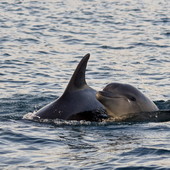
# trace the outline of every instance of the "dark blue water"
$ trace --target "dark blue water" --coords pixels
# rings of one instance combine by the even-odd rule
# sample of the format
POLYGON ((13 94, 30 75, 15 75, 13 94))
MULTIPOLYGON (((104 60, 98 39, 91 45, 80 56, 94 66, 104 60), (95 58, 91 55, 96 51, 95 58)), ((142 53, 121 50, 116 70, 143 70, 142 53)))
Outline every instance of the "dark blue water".
POLYGON ((92 53, 88 66, 86 75, 88 84, 97 90, 101 89, 107 84, 111 82, 122 82, 131 84, 138 88, 153 100, 157 104, 160 109, 170 110, 170 15, 170 1, 166 0, 128 1, 115 1, 105 0, 101 1, 93 0, 76 0, 65 1, 55 0, 29 1, 9 0, 0 2, 0 98, 0 169, 170 169, 170 122, 116 123, 99 123, 68 121, 38 122, 22 119, 26 113, 32 112, 59 97, 63 92, 77 64, 86 53, 92 53))

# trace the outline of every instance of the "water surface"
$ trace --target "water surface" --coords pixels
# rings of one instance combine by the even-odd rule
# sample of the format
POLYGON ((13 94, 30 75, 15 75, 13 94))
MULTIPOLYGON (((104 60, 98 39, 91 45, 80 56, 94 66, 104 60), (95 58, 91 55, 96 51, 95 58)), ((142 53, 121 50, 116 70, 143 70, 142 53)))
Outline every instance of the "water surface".
POLYGON ((138 88, 155 102, 160 109, 170 110, 170 91, 169 87, 170 73, 169 69, 170 67, 170 3, 168 0, 142 1, 114 1, 104 0, 100 1, 94 0, 77 0, 73 1, 47 0, 35 1, 32 0, 16 1, 9 0, 0 2, 0 112, 0 120, 1 124, 0 131, 0 148, 1 152, 0 157, 0 169, 103 169, 128 169, 170 169, 170 122, 140 123, 105 123, 77 122, 61 121, 57 120, 54 122, 40 123, 21 119, 24 115, 39 108, 59 97, 63 92, 77 64, 86 53, 90 53, 91 57, 88 64, 86 76, 88 84, 97 90, 101 90, 107 84, 111 82, 118 82, 131 84, 138 88))

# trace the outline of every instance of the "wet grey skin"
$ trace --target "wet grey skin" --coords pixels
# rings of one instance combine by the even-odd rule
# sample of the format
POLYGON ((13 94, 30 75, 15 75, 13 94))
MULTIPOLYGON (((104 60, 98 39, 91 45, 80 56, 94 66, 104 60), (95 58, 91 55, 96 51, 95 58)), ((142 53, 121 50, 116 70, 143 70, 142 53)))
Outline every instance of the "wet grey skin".
POLYGON ((82 59, 75 70, 64 92, 60 98, 54 101, 41 109, 35 113, 34 118, 47 119, 54 119, 59 118, 57 119, 72 120, 79 120, 98 121, 103 116, 105 117, 104 113, 105 111, 104 107, 96 98, 96 90, 93 89, 87 85, 85 78, 86 67, 90 56, 90 54, 86 54, 82 59))
POLYGON ((110 83, 112 84, 108 84, 103 90, 104 91, 98 91, 96 95, 96 97, 105 107, 109 116, 115 118, 128 117, 131 113, 135 113, 148 112, 158 111, 158 107, 147 97, 141 92, 137 89, 131 85, 127 84, 115 83, 110 83))

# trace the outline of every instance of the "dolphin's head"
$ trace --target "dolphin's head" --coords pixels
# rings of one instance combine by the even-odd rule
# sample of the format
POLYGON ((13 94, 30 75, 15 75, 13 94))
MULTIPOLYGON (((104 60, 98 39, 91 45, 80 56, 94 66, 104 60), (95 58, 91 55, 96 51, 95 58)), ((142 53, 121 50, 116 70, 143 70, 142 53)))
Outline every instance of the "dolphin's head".
POLYGON ((132 86, 127 84, 113 83, 109 84, 102 90, 104 91, 98 91, 96 95, 97 99, 104 105, 108 113, 111 117, 117 117, 126 116, 130 113, 149 112, 158 110, 157 106, 148 98, 142 93, 139 90, 132 86))

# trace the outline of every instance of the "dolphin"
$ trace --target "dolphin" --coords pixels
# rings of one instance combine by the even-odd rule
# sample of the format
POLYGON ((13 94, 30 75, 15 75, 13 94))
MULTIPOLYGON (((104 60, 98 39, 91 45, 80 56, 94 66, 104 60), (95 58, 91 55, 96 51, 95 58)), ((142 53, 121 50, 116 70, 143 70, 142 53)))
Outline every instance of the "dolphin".
POLYGON ((61 97, 60 97, 51 103, 34 113, 33 118, 44 119, 57 119, 55 118, 66 120, 81 120, 94 121, 98 121, 104 117, 108 117, 106 116, 104 107, 96 98, 96 90, 95 90, 87 85, 85 78, 85 73, 88 60, 89 60, 90 54, 86 54, 82 59, 75 70, 64 92, 61 97))
POLYGON ((104 105, 109 116, 114 119, 119 120, 128 118, 133 115, 133 113, 150 112, 158 111, 158 107, 147 97, 141 92, 136 88, 131 85, 127 84, 115 83, 109 83, 102 91, 98 91, 96 94, 96 98, 104 105))

